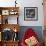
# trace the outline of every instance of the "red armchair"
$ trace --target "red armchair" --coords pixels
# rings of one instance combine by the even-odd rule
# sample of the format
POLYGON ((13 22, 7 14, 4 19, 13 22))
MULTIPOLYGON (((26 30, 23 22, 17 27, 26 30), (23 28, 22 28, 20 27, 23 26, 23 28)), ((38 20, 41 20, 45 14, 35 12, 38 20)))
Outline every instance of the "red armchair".
MULTIPOLYGON (((28 44, 28 42, 26 43, 25 40, 28 39, 27 41, 31 38, 33 39, 32 36, 34 37, 34 40, 36 38, 36 44, 34 46, 41 46, 40 42, 37 39, 36 37, 37 37, 36 33, 33 31, 33 29, 30 28, 26 30, 25 34, 24 34, 24 37, 22 38, 22 41, 21 44, 22 46, 28 46, 27 44, 28 44)), ((31 44, 30 42, 29 44, 31 44)), ((31 46, 31 45, 28 45, 31 46)))

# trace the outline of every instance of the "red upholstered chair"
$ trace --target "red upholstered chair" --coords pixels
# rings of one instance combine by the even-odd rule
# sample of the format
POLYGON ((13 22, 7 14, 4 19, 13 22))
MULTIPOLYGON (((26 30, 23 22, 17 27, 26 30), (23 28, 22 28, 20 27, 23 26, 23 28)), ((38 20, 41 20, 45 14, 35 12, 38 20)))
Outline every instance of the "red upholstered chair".
POLYGON ((36 38, 37 42, 38 43, 33 46, 41 46, 40 42, 37 40, 37 36, 35 32, 34 32, 32 28, 28 28, 25 33, 23 38, 22 39, 21 45, 23 46, 27 46, 26 42, 24 41, 27 39, 33 36, 34 37, 36 38))

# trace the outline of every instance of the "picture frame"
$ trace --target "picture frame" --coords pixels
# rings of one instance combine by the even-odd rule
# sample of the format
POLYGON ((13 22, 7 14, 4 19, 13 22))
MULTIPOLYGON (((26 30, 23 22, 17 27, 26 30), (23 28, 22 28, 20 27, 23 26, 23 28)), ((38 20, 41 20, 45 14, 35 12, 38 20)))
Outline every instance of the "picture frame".
POLYGON ((2 10, 2 15, 9 15, 9 10, 2 10))
POLYGON ((36 7, 24 7, 24 20, 27 21, 37 21, 38 19, 38 8, 36 7))

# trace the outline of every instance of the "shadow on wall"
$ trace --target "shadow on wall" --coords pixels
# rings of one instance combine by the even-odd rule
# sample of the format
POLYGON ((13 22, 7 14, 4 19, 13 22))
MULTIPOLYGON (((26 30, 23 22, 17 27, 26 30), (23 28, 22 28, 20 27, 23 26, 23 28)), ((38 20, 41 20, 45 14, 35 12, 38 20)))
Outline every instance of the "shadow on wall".
POLYGON ((31 28, 35 31, 40 42, 43 43, 43 36, 41 35, 43 35, 42 31, 43 33, 42 26, 21 26, 20 28, 19 35, 20 43, 22 39, 25 32, 28 28, 31 28))

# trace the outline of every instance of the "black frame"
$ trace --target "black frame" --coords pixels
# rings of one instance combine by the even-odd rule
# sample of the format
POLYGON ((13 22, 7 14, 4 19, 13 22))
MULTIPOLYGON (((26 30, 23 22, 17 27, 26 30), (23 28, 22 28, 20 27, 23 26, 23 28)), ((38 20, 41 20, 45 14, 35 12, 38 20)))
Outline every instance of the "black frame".
POLYGON ((38 19, 38 8, 36 7, 24 7, 24 20, 27 21, 37 21, 38 19), (32 15, 32 13, 33 13, 33 14, 32 15))

